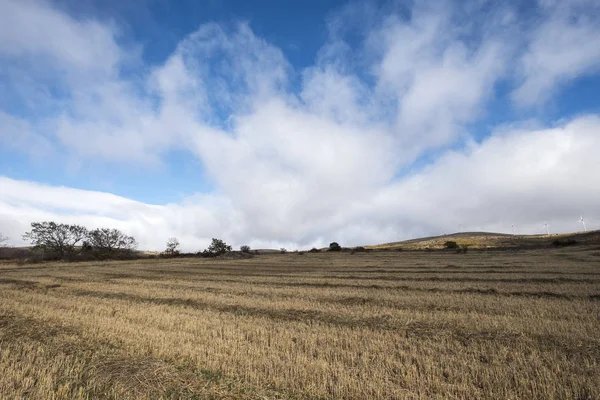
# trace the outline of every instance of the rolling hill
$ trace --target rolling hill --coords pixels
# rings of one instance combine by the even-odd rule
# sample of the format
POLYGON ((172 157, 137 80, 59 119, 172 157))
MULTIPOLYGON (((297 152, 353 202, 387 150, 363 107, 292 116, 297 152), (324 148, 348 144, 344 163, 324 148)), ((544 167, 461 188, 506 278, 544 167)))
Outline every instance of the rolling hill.
POLYGON ((437 236, 420 238, 403 241, 367 246, 364 246, 369 249, 394 249, 401 248, 405 250, 413 250, 442 249, 447 241, 454 241, 459 245, 466 245, 473 249, 511 249, 545 247, 555 245, 559 246, 569 244, 600 244, 600 230, 586 232, 561 234, 541 235, 515 235, 485 232, 466 232, 437 236))

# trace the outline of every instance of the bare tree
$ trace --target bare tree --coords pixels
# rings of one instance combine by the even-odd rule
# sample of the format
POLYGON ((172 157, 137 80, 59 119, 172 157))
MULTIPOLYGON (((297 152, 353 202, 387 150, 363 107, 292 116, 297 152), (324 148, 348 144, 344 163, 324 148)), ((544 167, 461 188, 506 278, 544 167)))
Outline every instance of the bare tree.
POLYGON ((167 240, 166 247, 164 254, 168 256, 174 256, 179 255, 180 251, 179 248, 180 244, 177 238, 173 237, 172 237, 167 240))
POLYGON ((43 251, 45 253, 61 259, 67 259, 72 257, 76 250, 76 245, 84 239, 85 239, 88 233, 86 228, 78 225, 60 224, 48 222, 35 222, 31 224, 31 231, 27 232, 23 235, 23 240, 28 241, 34 246, 34 249, 43 251))
POLYGON ((91 246, 91 248, 97 257, 104 259, 112 258, 116 255, 131 252, 136 249, 137 245, 135 238, 127 235, 117 229, 101 228, 103 229, 96 229, 89 232, 86 245, 91 246))
POLYGON ((7 242, 9 238, 5 236, 3 236, 0 232, 0 247, 4 247, 6 246, 6 242, 7 242))

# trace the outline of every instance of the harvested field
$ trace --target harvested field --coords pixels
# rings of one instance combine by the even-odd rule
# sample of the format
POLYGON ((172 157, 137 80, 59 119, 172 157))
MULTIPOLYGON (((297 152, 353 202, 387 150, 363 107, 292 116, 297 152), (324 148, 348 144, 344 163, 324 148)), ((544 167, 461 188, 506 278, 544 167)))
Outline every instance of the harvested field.
POLYGON ((471 252, 467 254, 405 252, 272 254, 246 259, 183 259, 23 265, 0 264, 0 398, 79 399, 111 398, 268 399, 500 399, 600 399, 600 249, 577 246, 566 248, 519 251, 471 252))

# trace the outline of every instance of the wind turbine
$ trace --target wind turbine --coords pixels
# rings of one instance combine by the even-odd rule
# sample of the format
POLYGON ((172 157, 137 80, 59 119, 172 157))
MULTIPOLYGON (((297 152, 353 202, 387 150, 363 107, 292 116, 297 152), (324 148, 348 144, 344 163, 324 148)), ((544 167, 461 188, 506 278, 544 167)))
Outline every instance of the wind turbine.
POLYGON ((548 237, 550 234, 549 230, 549 226, 548 223, 545 223, 545 225, 547 232, 548 237))
POLYGON ((515 236, 515 231, 514 224, 511 224, 513 236, 515 236))
POLYGON ((583 225, 584 232, 586 232, 586 230, 587 232, 586 227, 583 216, 580 216, 580 221, 583 225))

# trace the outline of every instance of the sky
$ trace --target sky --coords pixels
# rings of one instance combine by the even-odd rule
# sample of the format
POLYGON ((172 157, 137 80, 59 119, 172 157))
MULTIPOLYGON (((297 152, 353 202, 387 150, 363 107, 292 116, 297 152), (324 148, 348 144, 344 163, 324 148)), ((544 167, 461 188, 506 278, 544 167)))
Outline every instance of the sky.
POLYGON ((135 237, 143 250, 163 250, 169 237, 178 237, 183 251, 199 251, 215 236, 236 247, 305 249, 337 241, 343 246, 365 245, 461 231, 484 231, 529 234, 569 232, 582 230, 581 215, 588 229, 600 229, 600 5, 594 0, 485 1, 405 1, 137 0, 0 0, 0 233, 13 245, 24 245, 21 236, 35 220, 82 224, 90 228, 113 227, 135 237))

